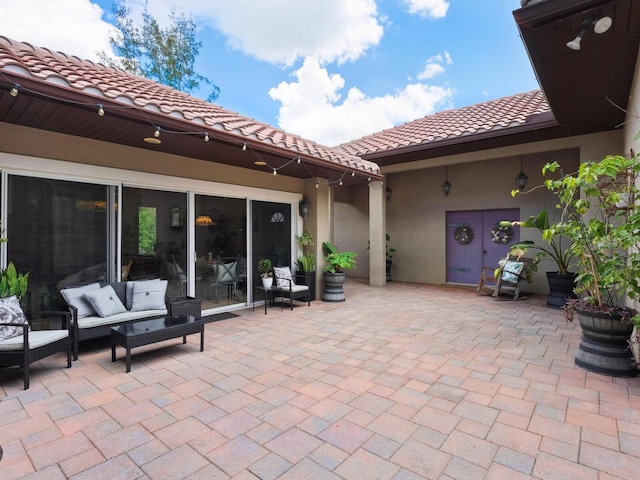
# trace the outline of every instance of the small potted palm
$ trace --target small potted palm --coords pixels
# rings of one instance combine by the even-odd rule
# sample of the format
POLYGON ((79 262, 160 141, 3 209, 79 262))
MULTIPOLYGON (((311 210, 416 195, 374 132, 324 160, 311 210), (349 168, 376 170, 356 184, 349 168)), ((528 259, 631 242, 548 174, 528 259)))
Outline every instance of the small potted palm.
POLYGON ((322 248, 327 264, 324 270, 324 281, 325 285, 322 297, 322 301, 329 302, 340 302, 345 301, 344 288, 344 282, 346 278, 345 270, 355 268, 356 264, 355 257, 358 255, 354 252, 340 252, 334 245, 327 241, 322 243, 322 248))
POLYGON ((273 283, 272 270, 272 263, 270 259, 260 259, 258 263, 258 271, 260 272, 260 276, 262 281, 263 287, 268 289, 272 287, 273 283))

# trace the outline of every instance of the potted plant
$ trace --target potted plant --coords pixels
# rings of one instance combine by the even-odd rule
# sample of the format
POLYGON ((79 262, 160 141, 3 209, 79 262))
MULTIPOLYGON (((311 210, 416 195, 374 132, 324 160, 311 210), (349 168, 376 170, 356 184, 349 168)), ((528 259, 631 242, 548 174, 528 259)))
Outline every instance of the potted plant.
POLYGON ((18 273, 14 263, 10 261, 6 269, 0 270, 0 298, 10 297, 15 295, 19 301, 22 301, 27 291, 29 273, 23 274, 18 273))
POLYGON ((555 271, 546 272, 547 279, 549 286, 549 295, 547 299, 547 306, 554 308, 562 308, 568 298, 575 298, 574 286, 575 286, 576 273, 568 271, 574 255, 570 248, 563 246, 563 235, 551 234, 548 211, 545 207, 537 216, 530 216, 525 222, 519 221, 512 222, 506 221, 500 222, 500 225, 510 225, 536 229, 541 233, 542 239, 547 240, 547 245, 541 245, 529 240, 521 241, 514 244, 510 248, 519 248, 538 251, 534 260, 535 265, 544 258, 554 263, 556 267, 555 271))
MULTIPOLYGON (((640 172, 640 163, 637 155, 630 158, 610 155, 598 162, 582 163, 576 173, 545 181, 545 186, 557 196, 562 214, 560 220, 543 231, 545 239, 562 234, 572 241, 569 248, 578 261, 579 271, 576 277, 578 298, 570 300, 564 308, 568 321, 577 317, 582 328, 582 337, 575 361, 577 365, 587 370, 615 376, 635 377, 639 373, 628 349, 627 343, 635 327, 640 326, 640 313, 627 305, 627 298, 633 300, 640 298, 640 207, 637 183, 640 172)), ((543 167, 543 174, 560 170, 559 163, 553 162, 543 167)))
MULTIPOLYGON (((391 269, 392 265, 393 254, 398 251, 394 248, 389 246, 390 238, 390 234, 386 233, 385 257, 386 263, 386 281, 392 281, 391 269)), ((370 250, 370 240, 368 243, 366 250, 370 250)))
POLYGON ((324 270, 324 280, 325 286, 321 301, 332 302, 338 302, 345 301, 344 288, 344 282, 346 277, 345 270, 355 268, 356 263, 354 258, 358 255, 354 252, 339 252, 335 246, 326 240, 322 245, 322 249, 327 263, 324 270))
POLYGON ((308 252, 303 255, 298 257, 296 260, 297 271, 296 269, 296 284, 309 286, 310 300, 311 301, 315 300, 315 284, 316 286, 315 277, 315 254, 308 252))
POLYGON ((271 288, 273 283, 272 270, 272 263, 270 259, 260 259, 258 263, 258 269, 262 282, 264 288, 271 288))
POLYGON ((300 236, 296 236, 296 240, 301 248, 314 245, 313 239, 313 235, 309 232, 303 232, 300 236))

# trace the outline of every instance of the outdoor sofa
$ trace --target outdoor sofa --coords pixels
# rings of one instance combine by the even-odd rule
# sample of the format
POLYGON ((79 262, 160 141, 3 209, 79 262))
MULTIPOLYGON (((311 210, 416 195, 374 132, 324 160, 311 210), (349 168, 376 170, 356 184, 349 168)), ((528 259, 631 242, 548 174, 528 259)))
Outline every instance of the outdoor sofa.
POLYGON ((78 345, 79 341, 106 336, 110 336, 111 327, 136 320, 166 316, 169 311, 169 300, 166 296, 167 280, 154 279, 150 280, 102 283, 95 282, 91 284, 78 287, 62 289, 60 292, 71 314, 73 345, 73 359, 78 360, 78 345))

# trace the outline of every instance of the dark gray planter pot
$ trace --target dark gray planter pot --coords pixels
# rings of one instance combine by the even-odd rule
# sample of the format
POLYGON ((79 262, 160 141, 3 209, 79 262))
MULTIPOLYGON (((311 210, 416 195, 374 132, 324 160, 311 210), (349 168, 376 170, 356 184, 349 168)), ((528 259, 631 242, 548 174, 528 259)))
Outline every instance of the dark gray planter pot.
POLYGON ((559 309, 563 307, 566 303, 567 298, 576 298, 575 291, 574 293, 576 273, 561 274, 557 272, 546 272, 549 288, 549 297, 548 295, 546 306, 559 309))
POLYGON ((386 281, 392 281, 391 269, 392 265, 392 260, 386 260, 386 281))
POLYGON ((322 301, 327 302, 341 302, 345 301, 344 286, 344 282, 346 277, 346 273, 332 273, 324 272, 324 291, 322 295, 322 301))
POLYGON ((588 371, 605 375, 619 377, 638 377, 638 369, 634 363, 631 351, 627 342, 633 329, 633 324, 623 324, 619 316, 598 312, 585 311, 576 309, 576 316, 582 329, 582 336, 575 359, 575 364, 588 371))
POLYGON ((310 294, 310 301, 314 301, 316 298, 315 294, 316 292, 316 282, 315 271, 310 272, 296 272, 295 282, 299 285, 305 285, 309 286, 310 294))

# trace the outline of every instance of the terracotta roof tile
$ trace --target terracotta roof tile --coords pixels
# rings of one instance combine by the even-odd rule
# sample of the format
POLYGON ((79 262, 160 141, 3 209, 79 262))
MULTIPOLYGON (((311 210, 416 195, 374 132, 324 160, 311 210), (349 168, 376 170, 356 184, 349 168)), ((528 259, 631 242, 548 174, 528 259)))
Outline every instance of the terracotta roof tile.
POLYGON ((375 163, 364 160, 344 151, 318 144, 249 118, 196 98, 151 80, 93 62, 17 41, 0 35, 0 71, 9 68, 13 74, 21 71, 14 67, 22 67, 30 77, 59 84, 62 79, 71 88, 83 92, 104 97, 124 104, 161 112, 166 115, 177 114, 201 128, 203 125, 258 140, 270 145, 275 145, 286 151, 293 151, 296 155, 302 153, 333 163, 351 167, 362 171, 379 174, 380 169, 375 163))
POLYGON ((542 90, 532 91, 453 110, 439 112, 414 121, 342 144, 338 148, 347 154, 361 156, 416 145, 435 144, 440 141, 449 140, 526 125, 534 115, 550 112, 550 108, 542 90))

